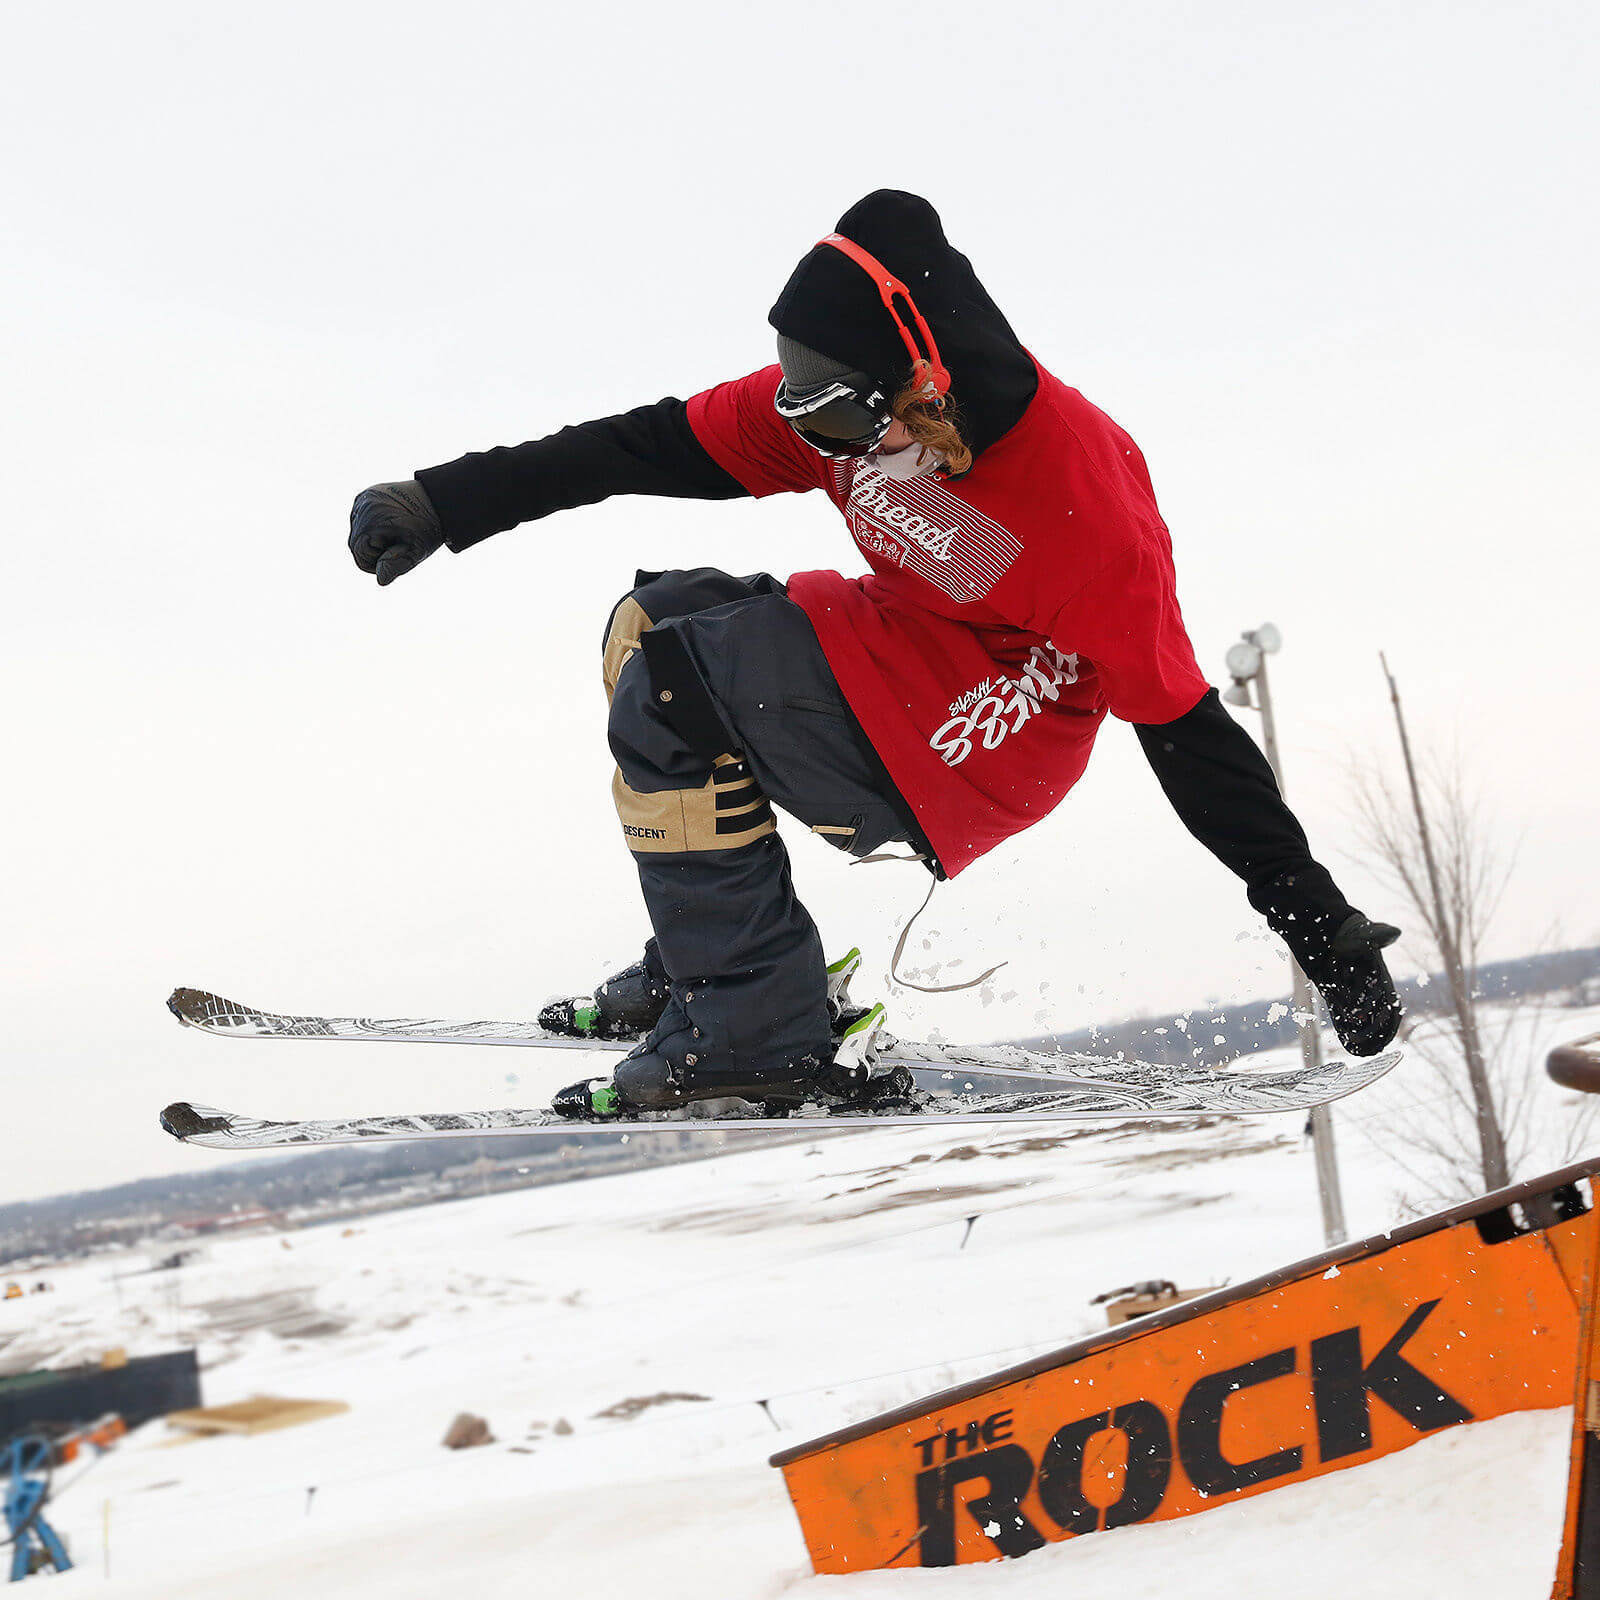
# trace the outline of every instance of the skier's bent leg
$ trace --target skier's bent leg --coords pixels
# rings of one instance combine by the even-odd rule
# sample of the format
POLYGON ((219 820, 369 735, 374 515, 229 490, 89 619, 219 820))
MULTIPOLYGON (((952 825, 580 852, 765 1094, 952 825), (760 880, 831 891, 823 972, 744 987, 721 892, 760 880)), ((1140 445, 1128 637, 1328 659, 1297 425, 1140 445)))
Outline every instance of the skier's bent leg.
POLYGON ((699 1081, 730 1083, 753 1070, 778 1074, 795 1062, 825 1056, 830 1042, 825 966, 816 926, 794 893, 786 849, 777 834, 770 805, 733 751, 725 752, 709 770, 654 711, 648 674, 637 659, 622 671, 611 717, 612 745, 620 765, 612 789, 625 839, 631 849, 672 995, 651 1037, 652 1046, 699 1081))
MULTIPOLYGON (((794 893, 786 849, 776 832, 771 806, 733 745, 713 758, 688 744, 652 676, 637 644, 651 622, 635 591, 616 610, 606 649, 606 680, 611 699, 610 740, 619 767, 612 789, 624 835, 633 855, 672 994, 644 1052, 664 1062, 668 1079, 660 1104, 750 1090, 752 1097, 780 1098, 831 1055, 825 967, 816 927, 794 893)), ((645 1110, 639 1072, 618 1071, 617 1087, 645 1110)))
MULTIPOLYGON (((657 622, 686 616, 710 607, 775 592, 781 586, 764 574, 738 579, 711 567, 680 571, 638 573, 635 586, 612 609, 602 647, 604 685, 610 702, 623 664, 639 649, 642 636, 657 622)), ((589 1039, 636 1040, 650 1032, 662 1015, 669 997, 669 980, 655 939, 649 940, 640 959, 606 978, 591 993, 554 999, 541 1010, 538 1022, 553 1033, 589 1039)))

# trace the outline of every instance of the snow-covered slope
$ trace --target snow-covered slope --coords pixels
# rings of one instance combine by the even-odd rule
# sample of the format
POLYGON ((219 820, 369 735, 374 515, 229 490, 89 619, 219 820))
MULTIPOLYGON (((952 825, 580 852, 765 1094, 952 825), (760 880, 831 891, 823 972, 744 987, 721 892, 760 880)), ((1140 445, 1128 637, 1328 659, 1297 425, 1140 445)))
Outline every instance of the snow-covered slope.
MULTIPOLYGON (((62 1491, 54 1516, 82 1565, 67 1585, 103 1588, 108 1528, 111 1592, 160 1597, 313 1595, 436 1596, 443 1582, 484 1597, 545 1592, 673 1597, 907 1593, 1166 1592, 1178 1564, 1186 1597, 1233 1596, 1253 1577, 1300 1596, 1408 1594, 1452 1571, 1451 1593, 1504 1600, 1547 1593, 1560 1519, 1566 1414, 1553 1411, 1455 1430, 1383 1462, 1172 1524, 1133 1528, 1049 1549, 1021 1562, 944 1572, 813 1579, 771 1450, 1064 1342, 1103 1324, 1091 1296, 1137 1278, 1172 1277, 1187 1287, 1232 1281, 1321 1248, 1312 1162, 1292 1118, 1143 1130, 882 1131, 384 1216, 358 1225, 228 1240, 182 1272, 117 1277, 143 1262, 104 1260, 55 1272, 56 1294, 0 1304, 0 1329, 62 1359, 120 1343, 137 1351, 199 1341, 208 1404, 268 1393, 349 1402, 347 1415, 276 1434, 173 1445, 160 1424, 147 1429, 62 1491), (498 1442, 459 1454, 440 1448, 442 1432, 462 1409, 486 1415, 498 1442)), ((1371 1232, 1394 1219, 1397 1173, 1365 1135, 1435 1092, 1421 1066, 1405 1063, 1390 1085, 1340 1106, 1341 1149, 1353 1232, 1371 1232)), ((1545 1022, 1558 1035, 1585 1019, 1569 1012, 1545 1022)))

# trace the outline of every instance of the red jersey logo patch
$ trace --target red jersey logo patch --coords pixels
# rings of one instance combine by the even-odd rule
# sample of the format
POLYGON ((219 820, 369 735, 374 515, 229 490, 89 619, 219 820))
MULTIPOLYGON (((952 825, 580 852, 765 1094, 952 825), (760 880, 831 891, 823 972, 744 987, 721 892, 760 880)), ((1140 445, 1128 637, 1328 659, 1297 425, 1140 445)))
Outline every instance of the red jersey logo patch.
POLYGON ((862 458, 834 463, 834 473, 844 516, 859 547, 866 553, 916 573, 957 603, 968 603, 985 598, 1023 550, 1021 542, 1009 531, 959 498, 935 478, 891 480, 862 458))

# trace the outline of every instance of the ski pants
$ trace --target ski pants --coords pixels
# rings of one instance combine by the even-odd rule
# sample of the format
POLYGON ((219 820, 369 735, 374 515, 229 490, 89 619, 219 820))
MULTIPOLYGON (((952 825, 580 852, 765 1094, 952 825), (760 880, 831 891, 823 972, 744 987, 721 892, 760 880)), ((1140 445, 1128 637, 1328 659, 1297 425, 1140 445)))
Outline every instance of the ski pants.
POLYGON ((604 677, 610 703, 609 743, 617 764, 613 795, 670 984, 671 999, 651 1038, 653 1049, 702 1076, 715 1076, 720 1067, 781 1067, 809 1055, 826 1059, 831 1048, 824 957, 816 926, 794 893, 787 851, 775 828, 773 802, 849 854, 863 855, 912 833, 905 808, 846 704, 808 620, 777 580, 764 573, 742 578, 703 568, 637 576, 637 586, 613 609, 604 644, 604 677))

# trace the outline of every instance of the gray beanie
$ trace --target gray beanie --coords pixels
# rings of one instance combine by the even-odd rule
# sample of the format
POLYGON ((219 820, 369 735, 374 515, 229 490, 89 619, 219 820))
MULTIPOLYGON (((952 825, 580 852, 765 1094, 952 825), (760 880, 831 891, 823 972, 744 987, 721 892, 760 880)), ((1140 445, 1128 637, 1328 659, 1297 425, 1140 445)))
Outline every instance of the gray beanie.
POLYGON ((791 393, 802 394, 835 381, 855 370, 846 364, 835 360, 787 336, 779 334, 777 338, 777 352, 785 383, 791 393))

